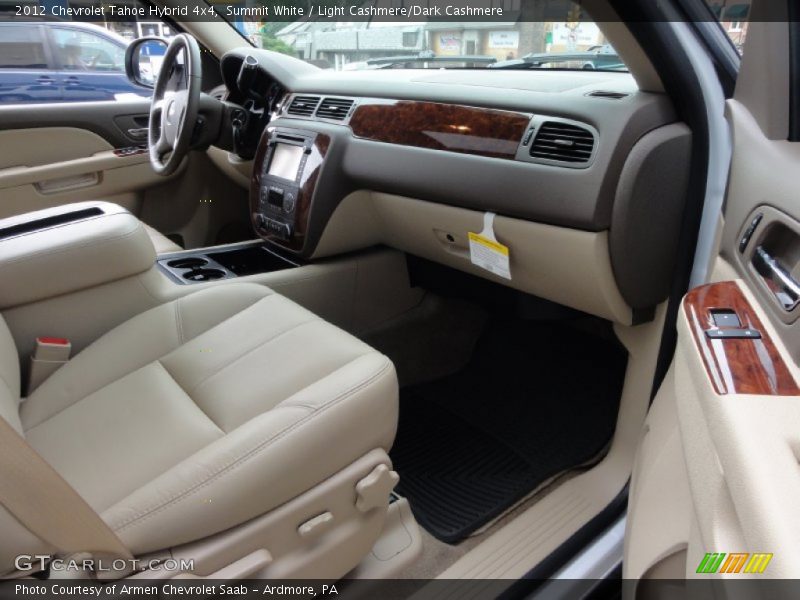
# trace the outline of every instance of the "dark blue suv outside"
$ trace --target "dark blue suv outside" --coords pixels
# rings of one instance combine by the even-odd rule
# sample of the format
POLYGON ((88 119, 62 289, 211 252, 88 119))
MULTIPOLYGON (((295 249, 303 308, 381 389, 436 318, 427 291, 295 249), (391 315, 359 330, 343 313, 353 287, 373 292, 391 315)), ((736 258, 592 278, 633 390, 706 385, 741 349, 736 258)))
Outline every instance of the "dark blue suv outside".
POLYGON ((147 97, 152 91, 129 82, 125 72, 124 57, 128 42, 120 36, 101 27, 89 24, 69 22, 0 22, 0 104, 96 101, 114 100, 121 94, 134 94, 147 97))

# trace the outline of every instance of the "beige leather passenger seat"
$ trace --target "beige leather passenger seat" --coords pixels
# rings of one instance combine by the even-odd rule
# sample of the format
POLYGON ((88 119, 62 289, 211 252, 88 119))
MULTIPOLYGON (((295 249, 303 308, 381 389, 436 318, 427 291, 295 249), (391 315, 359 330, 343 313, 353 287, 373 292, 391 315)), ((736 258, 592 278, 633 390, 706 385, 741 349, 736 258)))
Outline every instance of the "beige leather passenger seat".
MULTIPOLYGON (((355 565, 378 537, 388 504, 388 491, 378 501, 360 498, 365 486, 392 468, 386 453, 393 442, 397 423, 398 389, 393 363, 370 347, 271 290, 255 284, 231 283, 200 291, 152 309, 120 325, 84 349, 20 403, 19 359, 6 323, 0 318, 0 414, 87 500, 135 556, 165 550, 197 559, 197 575, 209 574, 263 547, 272 561, 253 576, 300 576, 314 565, 319 576, 340 576, 355 565)), ((44 553, 53 550, 0 507, 0 573, 12 569, 15 555, 44 553)))

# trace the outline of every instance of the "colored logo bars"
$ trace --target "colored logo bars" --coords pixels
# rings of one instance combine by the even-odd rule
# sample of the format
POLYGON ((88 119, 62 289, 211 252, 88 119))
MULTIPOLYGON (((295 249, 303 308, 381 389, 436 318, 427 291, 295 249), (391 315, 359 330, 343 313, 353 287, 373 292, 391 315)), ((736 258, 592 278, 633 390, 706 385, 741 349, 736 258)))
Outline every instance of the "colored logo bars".
POLYGON ((773 553, 706 553, 697 568, 696 573, 709 574, 719 573, 724 574, 730 574, 749 573, 758 574, 763 573, 766 569, 773 556, 773 553))

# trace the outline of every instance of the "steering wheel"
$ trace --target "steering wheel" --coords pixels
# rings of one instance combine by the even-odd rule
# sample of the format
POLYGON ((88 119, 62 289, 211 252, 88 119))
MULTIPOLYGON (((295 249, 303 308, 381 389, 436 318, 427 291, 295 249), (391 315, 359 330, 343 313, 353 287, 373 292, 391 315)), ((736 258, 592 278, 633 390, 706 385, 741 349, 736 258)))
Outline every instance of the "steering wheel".
POLYGON ((186 34, 179 34, 172 39, 168 46, 155 84, 150 111, 148 133, 148 145, 150 162, 156 173, 166 176, 174 172, 188 153, 198 116, 201 88, 202 67, 199 45, 194 38, 186 34), (182 54, 183 65, 178 59, 182 54))

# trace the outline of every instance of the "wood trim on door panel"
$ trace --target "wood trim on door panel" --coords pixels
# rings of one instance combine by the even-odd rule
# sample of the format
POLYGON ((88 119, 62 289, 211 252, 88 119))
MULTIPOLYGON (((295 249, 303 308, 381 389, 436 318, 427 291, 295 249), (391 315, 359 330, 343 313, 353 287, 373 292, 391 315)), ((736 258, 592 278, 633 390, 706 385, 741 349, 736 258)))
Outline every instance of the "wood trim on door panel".
POLYGON ((359 104, 349 122, 355 137, 408 146, 513 160, 531 119, 531 114, 509 111, 421 101, 388 101, 359 104))
POLYGON ((800 391, 793 377, 755 311, 736 282, 728 281, 701 286, 688 292, 683 301, 683 307, 695 342, 703 358, 704 364, 715 391, 719 394, 743 394, 795 396, 800 395, 800 391), (736 312, 743 328, 757 329, 761 334, 761 339, 708 339, 706 330, 716 328, 711 313, 712 309, 730 309, 736 312))

